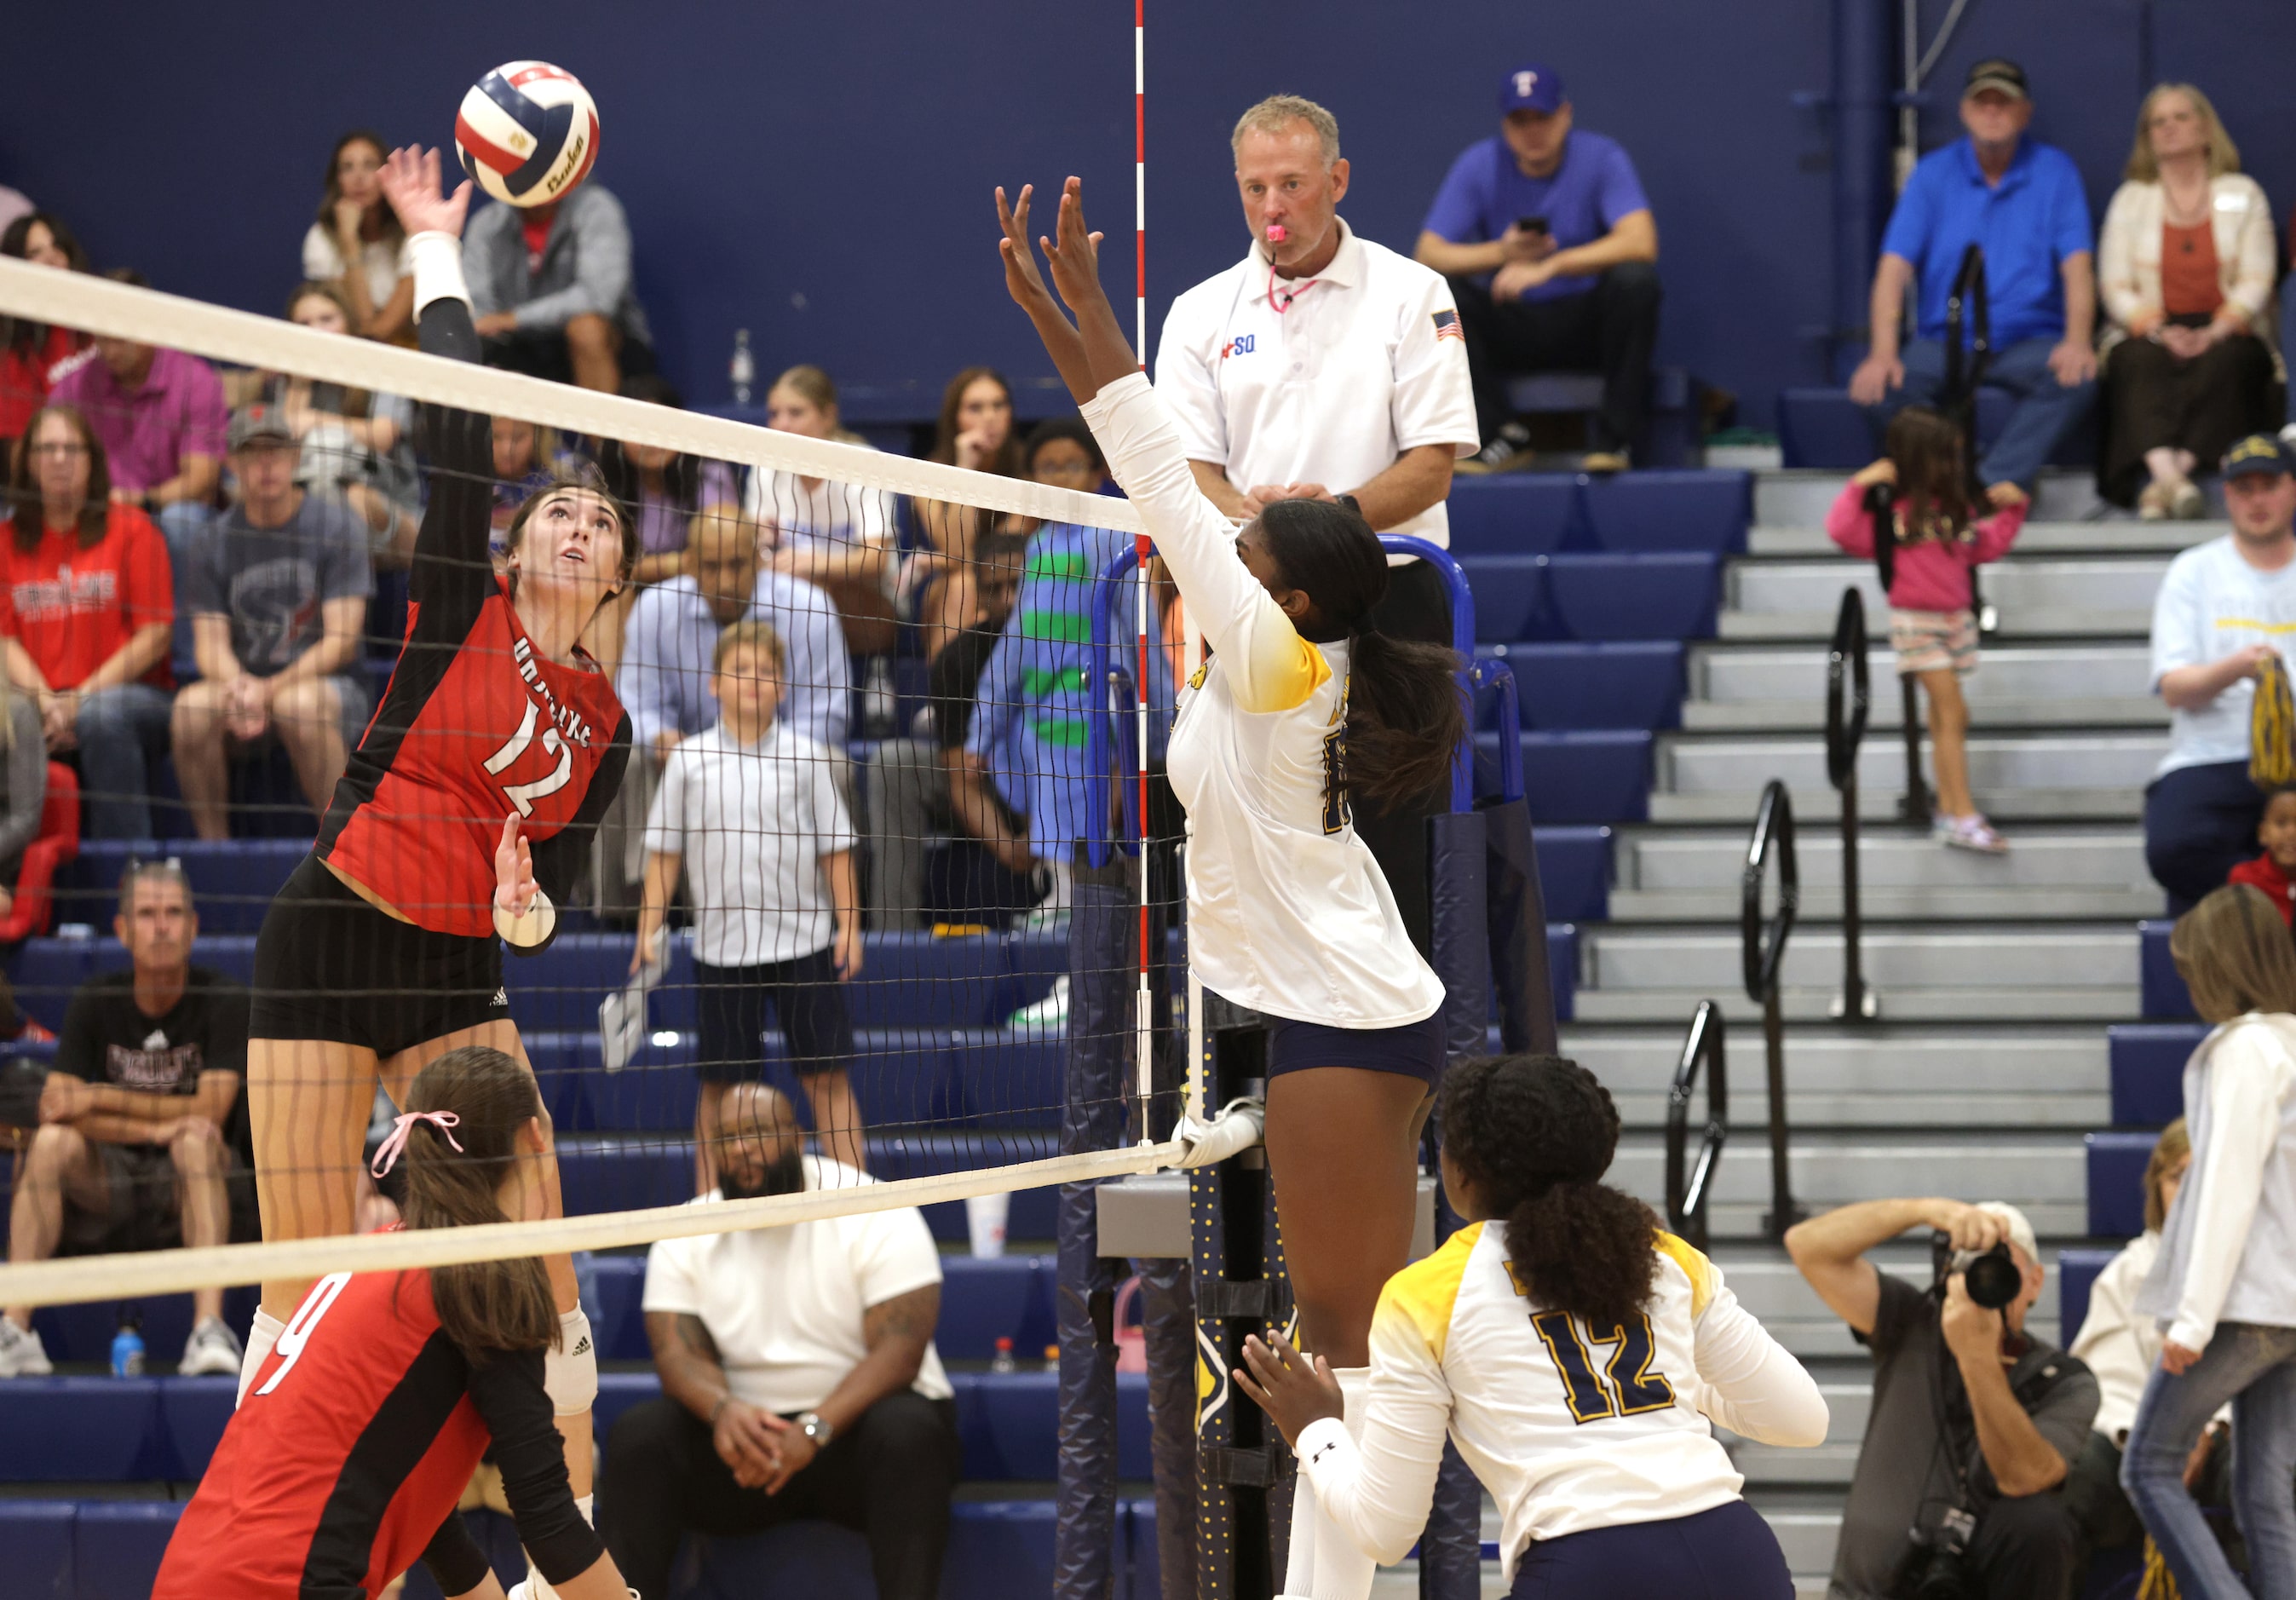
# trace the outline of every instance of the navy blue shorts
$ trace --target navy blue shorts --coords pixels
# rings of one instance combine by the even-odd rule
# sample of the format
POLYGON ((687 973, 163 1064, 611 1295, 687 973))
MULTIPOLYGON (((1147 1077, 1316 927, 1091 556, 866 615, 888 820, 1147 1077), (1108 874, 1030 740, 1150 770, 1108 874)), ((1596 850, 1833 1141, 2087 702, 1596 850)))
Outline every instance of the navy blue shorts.
POLYGON ((765 1074, 763 1037, 769 1005, 780 1022, 791 1066, 801 1076, 847 1069, 856 1049, 849 1017, 830 948, 783 962, 722 968, 694 962, 700 1076, 705 1083, 728 1084, 762 1079, 765 1074))
POLYGON ((1529 1544, 1518 1565, 1509 1600, 1792 1600, 1796 1590, 1781 1547, 1764 1519, 1741 1498, 1677 1519, 1597 1528, 1529 1544))
POLYGON ((1271 1019, 1268 1038, 1267 1075, 1271 1079, 1287 1072, 1316 1068, 1341 1067, 1395 1073, 1419 1079, 1431 1087, 1439 1079, 1447 1060, 1440 1011, 1423 1021, 1390 1028, 1347 1029, 1289 1019, 1271 1019))

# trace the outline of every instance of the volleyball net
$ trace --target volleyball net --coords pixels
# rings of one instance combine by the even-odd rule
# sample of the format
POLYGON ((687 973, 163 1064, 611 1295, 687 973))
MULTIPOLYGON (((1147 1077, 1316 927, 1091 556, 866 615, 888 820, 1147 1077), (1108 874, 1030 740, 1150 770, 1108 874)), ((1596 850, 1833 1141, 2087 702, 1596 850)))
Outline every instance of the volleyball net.
POLYGON ((950 1202, 1172 1165, 1186 989, 1165 960, 1178 940, 1177 812, 1159 776, 1178 661, 1159 572, 1129 562, 1140 529, 1080 427, 980 422, 994 473, 913 458, 842 432, 818 372, 795 368, 772 387, 776 430, 685 409, 660 379, 629 375, 613 396, 334 332, 318 294, 266 318, 94 277, 0 259, 0 446, 7 468, 4 841, 13 1015, 0 1014, 0 1159, 42 1259, 0 1268, 0 1306, 117 1297, 316 1274, 590 1249, 922 1203, 945 1241, 965 1234, 950 1202), (368 1169, 428 1042, 512 1022, 554 1128, 564 1216, 543 1223, 355 1235, 390 1217, 396 1186, 368 1169), (581 630, 586 666, 489 601, 538 571, 552 484, 606 489, 627 509, 636 570, 581 630), (547 948, 491 968, 469 954, 492 930, 496 845, 513 813, 556 914, 547 948), (765 1104, 797 1120, 812 1162, 757 1169, 765 1104), (238 1056, 233 1019, 256 985, 262 1038, 238 1056), (730 1202, 700 1215, 683 1202, 717 1184, 730 1202))

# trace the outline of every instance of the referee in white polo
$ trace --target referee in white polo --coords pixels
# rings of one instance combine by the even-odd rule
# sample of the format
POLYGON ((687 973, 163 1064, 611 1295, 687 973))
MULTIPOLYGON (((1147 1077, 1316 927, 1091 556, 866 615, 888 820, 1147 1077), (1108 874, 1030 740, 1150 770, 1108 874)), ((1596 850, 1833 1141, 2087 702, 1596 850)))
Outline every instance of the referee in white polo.
MULTIPOLYGON (((1350 504, 1377 532, 1411 535, 1448 546, 1446 504, 1456 460, 1474 454, 1480 439, 1468 363, 1451 290, 1439 274, 1354 233, 1335 213, 1349 185, 1335 119, 1324 107, 1299 96, 1274 95, 1244 112, 1232 137, 1239 193, 1252 244, 1244 259, 1177 298, 1167 317, 1155 357, 1154 384, 1178 422, 1199 486, 1228 515, 1246 521, 1275 499, 1309 497, 1350 504)), ((1354 825, 1380 863, 1416 947, 1431 952, 1425 816, 1449 808, 1447 792, 1395 806, 1355 806, 1354 825)), ((1448 603, 1440 577, 1416 559, 1393 556, 1390 587, 1373 621, 1390 636, 1447 644, 1451 639, 1448 603)))

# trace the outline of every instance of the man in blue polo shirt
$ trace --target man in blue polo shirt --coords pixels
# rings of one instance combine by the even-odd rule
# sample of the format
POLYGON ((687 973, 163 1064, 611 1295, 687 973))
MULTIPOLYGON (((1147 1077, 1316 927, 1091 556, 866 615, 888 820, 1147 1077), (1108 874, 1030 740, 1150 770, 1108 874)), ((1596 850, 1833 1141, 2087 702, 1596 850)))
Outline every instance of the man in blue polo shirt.
POLYGON ((1544 371, 1600 371, 1605 382, 1587 471, 1620 471, 1644 425, 1660 302, 1655 221, 1631 160, 1616 140, 1573 128, 1571 106, 1558 74, 1536 63, 1508 73, 1500 88, 1501 132, 1469 147, 1454 162, 1424 221, 1414 258, 1450 278, 1469 357, 1483 449, 1456 470, 1469 472, 1510 470, 1530 464, 1530 435, 1506 400, 1509 375, 1544 371))
POLYGON ((1993 351, 1984 381, 2017 397, 2010 420, 1977 468, 1986 486, 2013 482, 2030 491, 2051 449, 2086 415, 2094 396, 2096 363, 2092 343, 2096 300, 2092 230, 2081 177, 2065 152, 2024 137, 2033 111, 2026 76, 2016 63, 1996 57, 1973 65, 1965 84, 1959 111, 1968 136, 1922 159, 1899 198, 1884 237, 1871 298, 1871 350, 1851 378, 1849 395, 1873 411, 1877 427, 1906 405, 1934 403, 1943 384, 1947 302, 1968 245, 1981 245, 1985 262, 1993 351), (1917 281, 1915 341, 1900 349, 1900 320, 1906 286, 1917 281))

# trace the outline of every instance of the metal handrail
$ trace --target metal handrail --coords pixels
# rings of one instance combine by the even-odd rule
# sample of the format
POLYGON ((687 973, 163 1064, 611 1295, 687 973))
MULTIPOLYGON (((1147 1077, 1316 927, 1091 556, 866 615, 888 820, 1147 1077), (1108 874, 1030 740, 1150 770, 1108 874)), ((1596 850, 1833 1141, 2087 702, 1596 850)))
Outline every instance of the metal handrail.
POLYGON ((1783 959, 1799 913, 1800 893, 1791 797, 1783 782, 1773 779, 1763 791, 1749 846, 1742 885, 1742 964, 1747 997, 1762 1007, 1772 1177, 1772 1207, 1763 1224, 1771 1238, 1779 1239, 1800 1218, 1792 1200, 1790 1177, 1780 978, 1783 959), (1775 857, 1779 880, 1777 909, 1766 923, 1760 909, 1768 862, 1775 857))
POLYGON ((1697 1249, 1706 1250, 1709 1239, 1708 1212, 1713 1180, 1727 1136, 1727 1097, 1724 1015, 1716 1001, 1704 1000, 1694 1013, 1669 1090, 1666 1129, 1666 1202, 1669 1228, 1697 1249), (1685 1175, 1689 1113, 1702 1067, 1705 1069, 1707 1115, 1702 1145, 1694 1167, 1685 1175))
POLYGON ((1865 982, 1862 966, 1862 919, 1860 901, 1860 826, 1857 759, 1870 710, 1868 640, 1862 592, 1854 585, 1844 588, 1828 658, 1824 730, 1828 778, 1841 796, 1840 813, 1843 942, 1843 986, 1836 1013, 1849 1019, 1870 1018, 1878 1014, 1878 1001, 1865 982))

